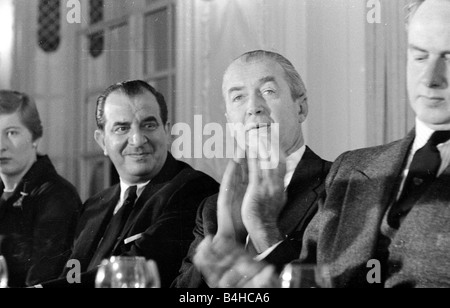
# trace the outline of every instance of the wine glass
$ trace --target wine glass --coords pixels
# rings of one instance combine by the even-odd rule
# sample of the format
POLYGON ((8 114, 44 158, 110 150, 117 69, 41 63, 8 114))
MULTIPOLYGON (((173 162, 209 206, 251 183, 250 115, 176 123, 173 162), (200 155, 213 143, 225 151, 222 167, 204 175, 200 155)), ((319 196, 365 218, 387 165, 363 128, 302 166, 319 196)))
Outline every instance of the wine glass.
POLYGON ((8 286, 8 276, 7 265, 5 260, 3 256, 0 256, 0 288, 7 288, 8 286))
POLYGON ((108 260, 103 260, 97 272, 95 284, 97 288, 160 288, 160 279, 158 269, 156 263, 152 260, 147 260, 142 257, 112 257, 108 260))
POLYGON ((280 279, 281 288, 331 288, 331 281, 329 269, 327 266, 323 265, 319 266, 314 264, 304 264, 297 262, 293 262, 286 265, 281 273, 279 277, 280 279))

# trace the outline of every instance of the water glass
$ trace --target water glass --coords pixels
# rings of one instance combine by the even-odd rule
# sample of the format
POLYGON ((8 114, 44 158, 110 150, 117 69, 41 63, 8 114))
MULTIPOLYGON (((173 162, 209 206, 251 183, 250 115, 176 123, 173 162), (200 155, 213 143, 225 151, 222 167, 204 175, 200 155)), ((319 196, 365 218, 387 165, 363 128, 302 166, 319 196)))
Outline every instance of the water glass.
POLYGON ((7 288, 8 286, 8 273, 6 261, 4 257, 2 256, 0 256, 0 288, 7 288))
POLYGON ((108 260, 103 260, 98 270, 96 277, 96 288, 160 288, 160 279, 158 269, 156 263, 152 260, 147 260, 142 257, 112 257, 108 260))
POLYGON ((321 266, 313 264, 303 264, 294 262, 286 265, 280 275, 280 280, 281 288, 331 288, 331 280, 328 266, 321 266))

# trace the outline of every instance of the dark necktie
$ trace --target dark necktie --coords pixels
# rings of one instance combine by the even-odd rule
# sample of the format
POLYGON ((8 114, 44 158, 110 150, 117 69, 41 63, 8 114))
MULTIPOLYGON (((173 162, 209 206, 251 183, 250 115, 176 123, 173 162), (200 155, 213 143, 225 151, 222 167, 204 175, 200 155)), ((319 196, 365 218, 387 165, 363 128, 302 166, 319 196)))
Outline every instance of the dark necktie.
POLYGON ((440 152, 436 145, 444 143, 450 139, 450 131, 435 131, 424 147, 418 150, 415 154, 412 161, 409 172, 405 181, 403 191, 400 198, 396 204, 394 204, 388 215, 388 222, 391 227, 398 229, 403 219, 409 212, 418 200, 426 191, 436 178, 442 161, 440 152))
POLYGON ((1 197, 2 200, 6 201, 15 193, 13 192, 7 191, 3 191, 3 193, 1 197))
POLYGON ((122 206, 118 211, 112 218, 106 229, 106 230, 92 259, 88 268, 91 269, 99 265, 103 259, 110 257, 114 247, 121 232, 122 232, 126 222, 134 206, 137 196, 137 186, 132 186, 127 189, 125 196, 125 200, 122 206))

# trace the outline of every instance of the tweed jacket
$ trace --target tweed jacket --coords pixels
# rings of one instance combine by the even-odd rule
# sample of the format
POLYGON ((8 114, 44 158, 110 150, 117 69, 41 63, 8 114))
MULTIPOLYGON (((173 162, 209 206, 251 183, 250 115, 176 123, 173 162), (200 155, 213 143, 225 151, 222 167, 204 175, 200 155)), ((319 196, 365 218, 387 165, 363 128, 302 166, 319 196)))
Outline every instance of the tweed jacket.
POLYGON ((371 286, 392 287, 450 287, 450 166, 433 183, 418 201, 403 222, 393 238, 389 248, 390 256, 390 268, 387 275, 380 285, 369 284, 367 276, 372 268, 367 262, 374 259, 382 221, 387 209, 394 203, 401 183, 401 174, 405 166, 409 152, 415 137, 414 130, 403 139, 387 145, 344 153, 334 163, 326 181, 326 197, 319 203, 319 211, 305 232, 301 260, 305 262, 316 262, 329 265, 333 287, 367 287, 371 286))

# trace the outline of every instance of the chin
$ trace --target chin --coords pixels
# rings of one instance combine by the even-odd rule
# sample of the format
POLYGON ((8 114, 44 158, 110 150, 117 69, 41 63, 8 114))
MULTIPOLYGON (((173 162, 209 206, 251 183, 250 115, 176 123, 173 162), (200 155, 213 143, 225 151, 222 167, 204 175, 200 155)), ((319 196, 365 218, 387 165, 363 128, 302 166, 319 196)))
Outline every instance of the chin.
POLYGON ((439 115, 431 116, 427 116, 419 117, 420 120, 426 124, 432 127, 440 127, 445 126, 450 127, 450 115, 443 117, 442 114, 437 114, 439 115))

